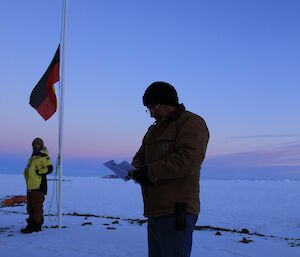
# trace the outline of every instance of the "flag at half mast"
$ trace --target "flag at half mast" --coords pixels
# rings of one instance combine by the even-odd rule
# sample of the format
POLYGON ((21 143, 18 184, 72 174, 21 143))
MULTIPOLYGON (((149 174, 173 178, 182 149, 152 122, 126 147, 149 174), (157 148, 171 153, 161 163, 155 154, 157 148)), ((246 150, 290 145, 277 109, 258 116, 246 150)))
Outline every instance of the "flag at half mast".
POLYGON ((55 92, 54 83, 58 82, 60 78, 59 75, 60 51, 60 45, 59 45, 56 52, 54 57, 51 63, 46 71, 31 93, 30 100, 30 105, 37 110, 38 113, 43 117, 45 121, 49 119, 57 110, 57 101, 55 92))

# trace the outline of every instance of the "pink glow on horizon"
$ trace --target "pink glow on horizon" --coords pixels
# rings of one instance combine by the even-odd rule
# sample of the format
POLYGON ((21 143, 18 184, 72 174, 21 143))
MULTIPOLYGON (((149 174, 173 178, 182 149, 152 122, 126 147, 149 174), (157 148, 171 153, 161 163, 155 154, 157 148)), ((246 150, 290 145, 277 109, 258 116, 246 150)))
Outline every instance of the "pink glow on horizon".
MULTIPOLYGON (((127 157, 132 158, 135 153, 136 149, 132 147, 125 146, 119 147, 115 145, 108 146, 102 145, 92 145, 90 146, 83 144, 79 147, 72 144, 65 144, 63 147, 63 153, 64 157, 68 158, 89 159, 96 159, 103 158, 105 159, 110 158, 114 158, 127 157)), ((12 144, 7 144, 3 145, 0 149, 0 155, 27 156, 31 154, 32 149, 31 144, 31 139, 30 142, 15 142, 12 144)), ((51 144, 51 143, 46 145, 51 156, 56 156, 58 153, 58 145, 56 142, 51 144)))

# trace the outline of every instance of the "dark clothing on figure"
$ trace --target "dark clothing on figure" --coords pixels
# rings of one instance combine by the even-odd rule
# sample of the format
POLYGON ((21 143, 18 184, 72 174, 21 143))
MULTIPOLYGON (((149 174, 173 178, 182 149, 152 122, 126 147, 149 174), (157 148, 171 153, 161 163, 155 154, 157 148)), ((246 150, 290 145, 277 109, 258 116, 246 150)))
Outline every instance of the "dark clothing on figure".
POLYGON ((32 155, 29 159, 27 165, 24 172, 24 176, 26 181, 27 193, 27 211, 30 217, 26 219, 28 224, 26 228, 21 229, 21 233, 28 233, 37 232, 41 230, 42 225, 44 221, 43 212, 43 203, 45 199, 45 195, 47 194, 47 180, 46 176, 52 172, 53 168, 48 152, 48 151, 45 147, 39 151, 34 150, 32 155))
POLYGON ((45 199, 45 196, 43 192, 41 191, 30 191, 32 192, 27 191, 27 211, 29 215, 29 219, 27 219, 31 222, 35 222, 35 224, 40 225, 42 225, 44 221, 43 212, 43 203, 45 199))
POLYGON ((206 154, 207 145, 209 140, 209 131, 203 118, 186 110, 183 104, 178 106, 176 112, 151 126, 149 128, 143 139, 142 145, 136 154, 133 159, 132 164, 137 170, 132 176, 141 184, 144 204, 144 214, 148 219, 148 235, 149 257, 189 257, 191 252, 193 230, 200 210, 200 200, 199 196, 200 190, 199 183, 201 166, 206 154))
POLYGON ((200 191, 199 184, 201 166, 205 157, 209 136, 209 132, 204 120, 199 116, 186 110, 182 103, 173 115, 160 122, 156 123, 149 128, 143 139, 141 147, 134 157, 132 163, 135 168, 140 169, 146 165, 148 176, 151 184, 142 185, 142 190, 144 205, 144 216, 152 218, 175 213, 175 204, 178 202, 187 202, 187 212, 193 214, 198 214, 200 211, 200 202, 199 195, 200 191))
POLYGON ((149 257, 186 257, 190 256, 191 251, 192 247, 192 233, 198 217, 199 215, 187 214, 186 219, 186 226, 184 230, 176 230, 175 225, 176 219, 176 215, 168 215, 156 218, 148 218, 148 237, 149 253, 149 257))

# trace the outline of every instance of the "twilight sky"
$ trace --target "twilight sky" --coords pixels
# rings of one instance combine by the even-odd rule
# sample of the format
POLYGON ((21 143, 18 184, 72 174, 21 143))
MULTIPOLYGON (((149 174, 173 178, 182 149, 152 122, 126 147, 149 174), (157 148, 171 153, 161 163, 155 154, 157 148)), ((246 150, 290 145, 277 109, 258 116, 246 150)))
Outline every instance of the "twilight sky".
MULTIPOLYGON (((200 115, 206 120, 211 136, 207 156, 210 164, 216 161, 230 166, 242 163, 243 168, 282 166, 291 167, 300 173, 300 110, 299 106, 300 86, 300 2, 296 0, 216 0, 208 1, 196 0, 124 1, 68 0, 66 42, 65 85, 64 154, 66 159, 89 160, 130 159, 138 148, 149 125, 153 122, 142 105, 142 96, 147 86, 154 81, 160 80, 169 82, 177 89, 180 102, 184 103, 187 109, 200 115)), ((51 62, 59 41, 62 0, 35 1, 31 0, 0 1, 1 44, 0 83, 0 118, 1 122, 0 145, 0 170, 7 169, 8 161, 30 155, 32 138, 42 136, 54 160, 57 156, 58 142, 58 112, 46 123, 29 104, 30 93, 51 62)))

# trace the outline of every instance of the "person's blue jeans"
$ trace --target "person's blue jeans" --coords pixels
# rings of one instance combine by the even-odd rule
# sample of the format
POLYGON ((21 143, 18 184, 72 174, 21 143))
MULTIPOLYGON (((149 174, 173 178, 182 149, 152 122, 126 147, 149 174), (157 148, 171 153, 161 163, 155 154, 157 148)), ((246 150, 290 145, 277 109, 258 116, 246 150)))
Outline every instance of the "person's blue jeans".
POLYGON ((175 224, 176 220, 175 214, 171 215, 164 216, 156 218, 148 218, 148 247, 149 257, 189 257, 191 253, 192 245, 192 235, 196 222, 199 216, 187 213, 186 218, 186 226, 184 230, 176 230, 175 224))

